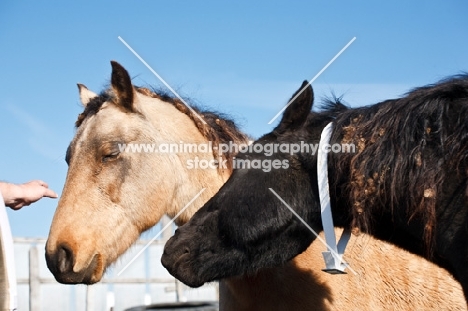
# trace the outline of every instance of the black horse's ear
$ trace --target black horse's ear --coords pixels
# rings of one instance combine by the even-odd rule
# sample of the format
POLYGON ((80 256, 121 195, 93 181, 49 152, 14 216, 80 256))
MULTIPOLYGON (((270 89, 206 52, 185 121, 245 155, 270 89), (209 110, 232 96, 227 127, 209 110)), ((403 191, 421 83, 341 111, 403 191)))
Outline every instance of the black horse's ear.
POLYGON ((135 110, 133 105, 134 95, 134 91, 130 76, 123 66, 118 63, 114 61, 111 61, 112 69, 111 80, 111 84, 114 91, 117 97, 118 104, 122 106, 126 110, 130 112, 134 112, 135 110))
POLYGON ((294 94, 291 98, 287 107, 279 124, 275 129, 275 131, 281 133, 287 130, 295 130, 301 127, 305 122, 311 110, 313 103, 314 97, 313 90, 311 86, 308 81, 304 81, 301 86, 294 94))

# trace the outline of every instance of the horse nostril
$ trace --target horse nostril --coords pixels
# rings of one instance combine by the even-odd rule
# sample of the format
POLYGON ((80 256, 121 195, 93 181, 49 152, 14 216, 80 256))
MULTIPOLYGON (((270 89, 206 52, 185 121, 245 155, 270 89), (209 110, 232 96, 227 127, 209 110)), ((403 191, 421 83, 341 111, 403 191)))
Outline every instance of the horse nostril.
POLYGON ((190 248, 187 247, 189 246, 185 246, 183 249, 182 255, 189 254, 190 254, 190 248))
POLYGON ((57 253, 57 267, 59 272, 63 273, 67 272, 71 272, 73 269, 74 261, 74 257, 73 252, 68 245, 62 244, 58 246, 57 253))

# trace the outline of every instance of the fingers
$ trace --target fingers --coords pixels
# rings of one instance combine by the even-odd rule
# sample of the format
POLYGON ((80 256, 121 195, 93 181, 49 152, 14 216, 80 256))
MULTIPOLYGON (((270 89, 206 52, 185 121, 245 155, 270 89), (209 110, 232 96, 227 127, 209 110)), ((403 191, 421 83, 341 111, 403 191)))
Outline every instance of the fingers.
POLYGON ((36 183, 45 188, 44 190, 43 197, 56 198, 58 197, 58 194, 54 191, 53 190, 48 188, 49 187, 47 183, 41 180, 37 180, 36 183))
POLYGON ((21 209, 22 207, 27 206, 39 200, 44 197, 57 198, 58 194, 53 190, 48 188, 48 184, 41 180, 33 180, 23 184, 19 184, 5 183, 0 182, 0 190, 4 200, 6 206, 8 206, 15 210, 21 209))
MULTIPOLYGON (((47 183, 41 180, 33 180, 25 184, 28 185, 30 185, 35 187, 39 186, 41 189, 41 197, 58 198, 58 194, 54 191, 53 190, 48 188, 49 187, 47 183)), ((41 198, 36 198, 39 199, 41 198)))
POLYGON ((58 194, 51 189, 48 189, 48 187, 45 191, 43 196, 46 197, 53 198, 57 198, 58 196, 58 194))
POLYGON ((30 204, 31 203, 23 202, 15 202, 17 203, 13 203, 9 205, 8 206, 14 210, 19 210, 23 207, 25 206, 29 206, 30 204))

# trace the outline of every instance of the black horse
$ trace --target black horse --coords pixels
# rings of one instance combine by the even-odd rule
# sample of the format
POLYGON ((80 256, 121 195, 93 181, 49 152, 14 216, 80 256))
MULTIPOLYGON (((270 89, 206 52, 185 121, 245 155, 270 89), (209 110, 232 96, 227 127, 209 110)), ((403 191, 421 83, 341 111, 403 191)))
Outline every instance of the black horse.
MULTIPOLYGON (((346 144, 355 146, 354 152, 332 152, 328 154, 328 167, 332 212, 335 226, 352 229, 354 233, 366 232, 427 258, 452 273, 462 286, 468 298, 468 180, 468 75, 459 75, 435 84, 415 89, 402 98, 389 100, 367 107, 348 109, 337 100, 327 102, 320 112, 310 112, 313 101, 312 87, 307 87, 286 109, 279 125, 254 143, 259 149, 268 145, 314 144, 318 144, 322 130, 329 122, 334 123, 330 144, 346 144)), ((294 153, 278 152, 270 156, 252 151, 239 155, 237 161, 264 163, 274 160, 289 164, 268 170, 244 166, 235 170, 229 180, 211 200, 185 225, 179 228, 166 245, 162 263, 175 277, 190 286, 197 287, 206 282, 246 273, 253 273, 259 269, 283 264, 305 250, 315 237, 268 188, 273 189, 316 232, 323 230, 321 219, 317 180, 317 155, 309 149, 294 153)))

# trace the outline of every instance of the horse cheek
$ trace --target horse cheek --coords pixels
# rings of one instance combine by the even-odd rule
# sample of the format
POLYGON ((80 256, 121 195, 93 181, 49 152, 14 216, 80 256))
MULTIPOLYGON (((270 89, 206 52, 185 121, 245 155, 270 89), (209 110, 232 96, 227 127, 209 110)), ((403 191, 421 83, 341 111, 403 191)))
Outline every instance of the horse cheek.
POLYGON ((120 185, 118 185, 115 183, 109 183, 107 187, 107 191, 106 191, 111 201, 112 202, 116 204, 120 204, 120 185))
POLYGON ((132 175, 131 161, 127 158, 120 158, 116 164, 106 170, 106 177, 103 176, 107 183, 106 189, 106 193, 112 203, 120 205, 121 201, 121 190, 127 178, 132 175))

